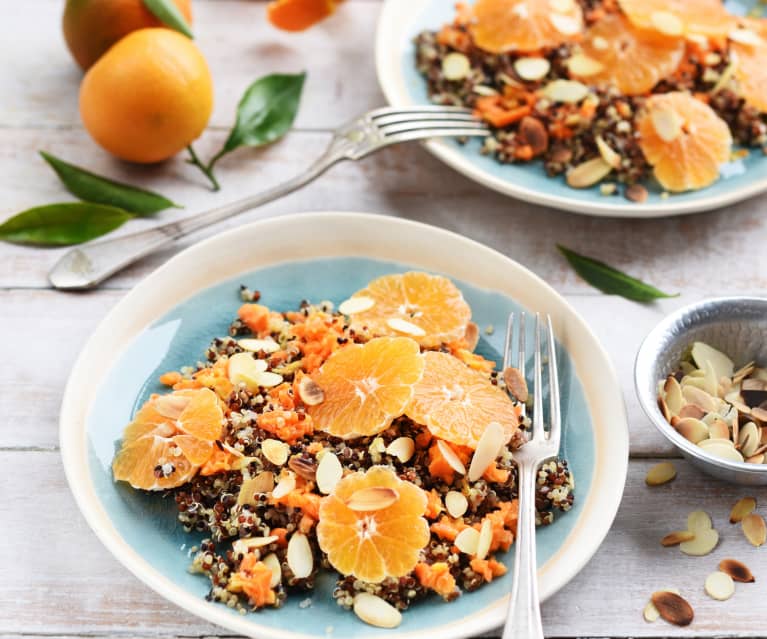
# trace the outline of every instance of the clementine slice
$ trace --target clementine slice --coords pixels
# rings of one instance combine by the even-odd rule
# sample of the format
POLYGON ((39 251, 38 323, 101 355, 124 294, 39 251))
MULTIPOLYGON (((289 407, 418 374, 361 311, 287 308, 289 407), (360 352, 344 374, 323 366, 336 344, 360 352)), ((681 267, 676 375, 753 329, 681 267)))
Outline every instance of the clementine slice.
POLYGON ((320 548, 327 554, 330 564, 344 576, 352 575, 365 582, 379 583, 388 577, 398 578, 407 575, 415 568, 421 551, 430 540, 429 526, 424 516, 427 504, 426 493, 412 483, 400 480, 390 468, 374 466, 365 472, 361 471, 348 475, 337 483, 332 493, 320 504, 317 537, 320 548), (352 502, 364 493, 369 510, 362 510, 352 502))
POLYGON ((530 52, 554 47, 577 38, 583 28, 583 15, 579 4, 574 0, 478 0, 473 7, 473 22, 470 27, 470 31, 477 46, 491 53, 502 53, 511 51, 530 52))
POLYGON ((621 9, 635 26, 660 32, 670 36, 699 35, 710 37, 725 37, 735 23, 735 18, 727 12, 721 0, 617 0, 621 9))
POLYGON ((191 463, 184 455, 181 449, 172 438, 152 434, 143 436, 121 448, 114 460, 112 465, 114 480, 119 481, 127 481, 135 488, 146 490, 163 490, 179 486, 190 480, 196 473, 199 466, 191 463))
POLYGON ((654 174, 659 183, 667 190, 676 192, 702 188, 711 184, 718 179, 721 164, 729 160, 731 150, 732 138, 727 124, 707 105, 686 93, 675 92, 655 95, 647 100, 644 111, 637 123, 640 147, 648 161, 654 168, 654 174))
POLYGON ((182 411, 178 418, 179 430, 202 440, 212 441, 221 438, 224 419, 224 415, 217 395, 207 387, 194 391, 188 404, 182 411))
POLYGON ((616 85, 624 95, 638 95, 647 93, 661 80, 673 74, 681 62, 685 49, 685 42, 680 38, 672 38, 653 31, 636 28, 625 18, 619 14, 608 14, 590 27, 586 32, 581 48, 587 63, 576 65, 584 59, 575 55, 570 66, 570 75, 591 84, 604 82, 616 85))
POLYGON ((730 47, 735 59, 735 76, 739 95, 750 105, 762 112, 767 112, 767 58, 767 19, 743 19, 738 33, 744 33, 748 38, 741 38, 742 42, 732 41, 730 47))
POLYGON ((471 310, 459 290, 448 278, 421 272, 406 272, 408 273, 382 276, 369 283, 367 287, 355 293, 352 298, 367 298, 374 303, 366 310, 352 315, 351 327, 356 330, 361 330, 365 327, 374 335, 406 335, 413 338, 422 346, 431 348, 457 340, 464 336, 471 317, 471 310))
POLYGON ((316 429, 344 438, 373 435, 387 429, 395 417, 402 415, 413 394, 413 386, 421 377, 424 365, 418 344, 411 339, 403 337, 384 337, 372 339, 364 345, 354 344, 343 348, 333 353, 313 376, 314 380, 324 392, 324 401, 307 409, 316 429))
POLYGON ((425 366, 422 378, 415 386, 413 398, 406 410, 406 415, 415 421, 426 426, 435 437, 474 449, 488 424, 494 421, 502 425, 509 439, 518 428, 520 412, 507 395, 480 373, 471 369, 451 355, 440 352, 428 352, 424 354, 425 366))

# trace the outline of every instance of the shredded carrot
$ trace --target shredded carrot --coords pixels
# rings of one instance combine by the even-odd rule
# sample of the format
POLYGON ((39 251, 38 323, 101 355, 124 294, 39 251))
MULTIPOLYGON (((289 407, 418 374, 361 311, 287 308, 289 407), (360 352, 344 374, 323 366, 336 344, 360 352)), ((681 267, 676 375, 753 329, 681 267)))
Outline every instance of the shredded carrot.
POLYGON ((263 335, 268 333, 269 325, 270 311, 268 307, 258 304, 248 303, 242 305, 238 311, 238 317, 254 334, 263 335))
POLYGON ((483 96, 478 99, 476 103, 476 114, 480 117, 489 122, 493 127, 500 128, 508 126, 521 120, 526 116, 532 114, 532 107, 528 104, 524 104, 520 106, 508 107, 505 106, 503 97, 498 95, 491 96, 483 96))
POLYGON ((227 400, 234 389, 234 387, 228 377, 228 359, 222 359, 217 362, 211 367, 201 369, 194 374, 192 379, 180 379, 173 387, 174 390, 203 388, 209 388, 215 392, 222 400, 227 400))
POLYGON ((586 120, 592 120, 596 113, 596 104, 588 100, 582 103, 579 109, 579 113, 582 118, 586 120))
POLYGON ((533 159, 534 155, 532 146, 528 145, 522 145, 517 147, 514 153, 515 157, 523 161, 529 161, 533 159))
POLYGON ((287 528, 272 528, 269 535, 278 537, 276 543, 281 547, 287 547, 287 528))
POLYGON ((199 474, 203 476, 207 476, 229 471, 233 466, 238 457, 226 450, 222 450, 214 446, 214 450, 210 458, 200 467, 199 474))
POLYGON ((297 338, 296 343, 302 354, 302 367, 304 371, 310 373, 319 368, 334 351, 341 347, 337 339, 343 335, 343 318, 335 318, 323 312, 314 312, 304 318, 303 322, 291 325, 290 330, 291 335, 297 338))
POLYGON ((319 507, 321 499, 320 495, 315 494, 296 489, 278 498, 270 497, 270 503, 275 504, 280 504, 289 507, 301 510, 303 516, 309 517, 315 521, 319 519, 319 507))
POLYGON ((509 480, 510 470, 499 468, 497 464, 493 462, 485 471, 482 476, 487 482, 494 483, 500 483, 504 484, 509 480))
MULTIPOLYGON (((483 523, 486 519, 490 522, 493 534, 490 551, 493 552, 499 549, 507 551, 513 542, 515 536, 518 511, 518 503, 516 500, 512 502, 501 502, 499 508, 489 513, 483 518, 483 523)), ((479 531, 481 528, 481 524, 477 523, 473 527, 479 531)))
POLYGON ((304 436, 312 433, 314 429, 311 417, 307 414, 303 413, 298 413, 294 411, 278 409, 257 415, 257 423, 260 428, 273 434, 281 440, 286 442, 292 444, 304 436))
POLYGON ((312 441, 314 442, 309 443, 306 449, 308 453, 316 456, 324 447, 320 442, 312 441))
POLYGON ((454 356, 462 361, 471 368, 480 372, 489 373, 493 371, 495 367, 495 362, 486 359, 480 355, 473 352, 467 349, 460 348, 454 351, 451 351, 454 356))
POLYGON ((429 529, 441 539, 448 541, 453 542, 459 533, 468 526, 461 521, 453 519, 446 515, 443 515, 438 521, 431 524, 429 529))
POLYGON ((289 411, 294 409, 295 407, 294 393, 292 385, 288 382, 282 382, 284 383, 270 389, 268 393, 271 399, 284 409, 289 411))
POLYGON ((436 519, 443 510, 441 496, 433 489, 427 492, 427 506, 424 515, 427 519, 436 519))
POLYGON ((437 43, 443 45, 464 53, 470 50, 471 44, 471 37, 463 30, 454 26, 448 25, 444 25, 437 35, 437 43))
POLYGON ((445 562, 437 562, 430 565, 422 562, 417 564, 414 570, 416 577, 424 587, 430 589, 446 598, 457 593, 456 582, 449 570, 449 565, 445 562))
POLYGON ((564 121, 556 120, 549 125, 549 133, 552 137, 557 139, 564 140, 572 138, 574 134, 573 130, 569 127, 562 122, 564 121))
MULTIPOLYGON (((447 484, 451 484, 456 473, 441 453, 437 441, 429 448, 428 456, 429 460, 428 470, 433 477, 441 479, 447 484)), ((450 444, 445 442, 457 455, 464 465, 468 463, 471 454, 471 450, 465 447, 450 444)))
POLYGON ((160 383, 172 387, 178 383, 182 380, 182 376, 179 372, 175 371, 170 371, 161 375, 159 379, 160 383))
POLYGON ((426 430, 424 430, 415 437, 415 444, 417 449, 424 449, 428 448, 431 442, 432 438, 431 433, 426 430))
POLYGON ((251 603, 257 608, 269 605, 273 605, 276 601, 276 595, 270 586, 272 575, 271 569, 258 559, 254 553, 247 553, 243 559, 237 572, 231 577, 228 588, 232 592, 244 592, 249 598, 251 603))
POLYGON ((470 566, 474 571, 482 576, 485 581, 489 583, 496 577, 504 575, 507 571, 506 567, 502 564, 494 559, 480 559, 475 557, 470 562, 470 566))
POLYGON ((301 533, 308 534, 312 529, 317 522, 316 519, 306 514, 303 514, 299 523, 298 528, 301 533))

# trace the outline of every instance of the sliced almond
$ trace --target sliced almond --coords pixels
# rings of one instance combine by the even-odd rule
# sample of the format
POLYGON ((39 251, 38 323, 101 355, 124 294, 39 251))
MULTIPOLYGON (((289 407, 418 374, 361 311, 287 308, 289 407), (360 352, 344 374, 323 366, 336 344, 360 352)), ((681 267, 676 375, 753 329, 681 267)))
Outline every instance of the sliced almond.
POLYGON ((709 393, 698 387, 689 383, 682 386, 682 391, 683 397, 687 403, 693 404, 701 409, 705 412, 714 412, 718 410, 719 404, 716 399, 709 393))
POLYGON ((567 173, 566 180, 568 185, 574 188, 586 188, 595 185, 603 179, 612 171, 612 167, 600 156, 586 161, 575 167, 567 173))
POLYGON ((479 543, 480 533, 474 528, 466 528, 457 534, 454 545, 462 552, 468 555, 476 555, 479 543))
POLYGON ((259 385, 257 377, 265 372, 267 367, 266 361, 259 359, 255 359, 251 353, 247 352, 233 354, 228 360, 228 376, 230 381, 234 384, 243 384, 250 390, 257 390, 259 385))
POLYGON ((603 71, 605 66, 602 63, 595 59, 582 53, 576 53, 569 58, 566 62, 569 70, 573 75, 581 77, 587 77, 595 75, 603 71))
POLYGON ((550 69, 550 63, 546 58, 538 57, 520 57, 514 63, 514 70, 523 80, 530 81, 536 81, 545 77, 548 73, 550 69))
POLYGON ((529 393, 526 381, 520 370, 514 367, 507 367, 503 372, 503 378, 507 389, 518 401, 523 403, 527 401, 529 393))
POLYGON ((673 427, 684 437, 689 441, 696 444, 709 437, 708 428, 701 420, 689 417, 686 417, 679 420, 673 427))
POLYGON ((674 110, 665 108, 655 108, 650 111, 651 122, 657 134, 666 142, 673 142, 682 132, 683 119, 674 110))
POLYGON ((296 477, 294 473, 289 471, 281 475, 278 483, 272 491, 272 497, 275 499, 279 499, 285 496, 296 488, 296 477))
POLYGON ((676 476, 676 469, 672 462, 662 462, 653 466, 648 470, 645 481, 648 486, 658 486, 672 481, 676 476))
POLYGON ((765 42, 758 34, 750 29, 744 28, 736 28, 727 35, 729 39, 737 43, 755 47, 764 44, 765 42))
POLYGON ((743 497, 737 501, 731 510, 729 518, 730 523, 737 523, 742 521, 744 517, 752 513, 756 508, 757 503, 755 498, 751 497, 743 497))
POLYGON ((478 442, 474 453, 472 457, 468 473, 468 478, 471 482, 478 480, 491 465, 498 456, 507 442, 508 438, 504 429, 498 422, 491 422, 484 430, 478 442))
POLYGON ((717 531, 713 529, 702 529, 694 532, 695 536, 692 540, 682 542, 679 547, 683 553, 692 556, 703 556, 712 552, 718 543, 719 535, 717 531))
POLYGON ((747 377, 751 375, 754 371, 756 367, 755 362, 751 361, 733 373, 732 380, 733 384, 739 384, 747 377))
POLYGON ((619 168, 621 164, 621 156, 612 149, 604 140, 601 135, 597 135, 595 139, 599 152, 603 160, 613 168, 619 168))
POLYGON ((751 583, 755 581, 753 574, 747 566, 738 560, 727 558, 720 561, 719 566, 719 570, 730 576, 734 581, 744 583, 751 583))
POLYGON ((343 473, 343 468, 338 458, 333 452, 327 450, 320 460, 315 473, 315 481, 320 492, 324 494, 330 494, 338 482, 342 479, 343 473))
POLYGON ((714 418, 708 427, 709 431, 709 438, 714 439, 722 439, 729 440, 730 436, 730 430, 726 422, 720 418, 714 418))
POLYGON ((375 305, 375 300, 367 296, 356 296, 346 300, 339 305, 338 310, 341 313, 345 315, 351 315, 367 311, 375 305))
POLYGON ((257 353, 262 352, 269 354, 276 352, 280 350, 280 345, 274 340, 270 338, 263 339, 245 338, 237 341, 238 345, 245 350, 257 353))
POLYGON ((269 388, 279 385, 283 382, 283 378, 280 374, 268 371, 264 372, 261 372, 256 375, 254 379, 258 387, 269 388))
POLYGON ((588 87, 582 83, 574 80, 568 80, 558 79, 548 83, 542 90, 542 94, 551 101, 567 103, 577 103, 584 99, 589 93, 588 87))
POLYGON ((601 36, 596 36, 592 38, 591 43, 595 49, 602 51, 609 48, 609 44, 608 40, 601 36))
POLYGON ((684 30, 684 25, 681 19, 675 14, 665 11, 655 11, 651 14, 650 19, 655 29, 666 35, 673 36, 681 36, 684 30))
POLYGON ((574 35, 580 32, 582 28, 582 21, 575 17, 569 15, 565 15, 561 13, 552 13, 548 16, 552 26, 563 35, 568 36, 574 35))
POLYGON ((683 542, 690 541, 695 538, 695 533, 688 530, 683 531, 675 531, 663 537, 660 542, 662 546, 667 547, 677 545, 683 542))
POLYGON ((232 543, 232 549, 235 554, 240 554, 244 555, 258 548, 264 547, 278 541, 279 537, 272 535, 268 536, 244 538, 238 539, 232 543))
POLYGON ((462 517, 466 512, 468 508, 468 500, 463 493, 456 491, 449 491, 445 496, 445 506, 448 513, 451 517, 456 518, 462 517))
POLYGON ((394 607, 380 597, 364 592, 360 592, 354 597, 353 608, 356 615, 364 622, 375 627, 386 628, 394 628, 400 625, 402 618, 401 613, 394 607))
POLYGON ((657 621, 660 616, 660 614, 658 610, 652 602, 653 601, 648 601, 643 611, 643 616, 645 620, 650 623, 657 621))
POLYGON ((355 511, 374 511, 386 508, 397 502, 399 498, 399 494, 395 489, 387 487, 375 486, 374 487, 364 488, 353 493, 346 502, 347 507, 355 511))
POLYGON ((270 471, 264 471, 251 478, 243 481, 240 487, 237 504, 241 506, 247 504, 252 505, 256 505, 256 495, 262 494, 266 494, 272 491, 274 487, 274 474, 270 471))
POLYGON ((711 518, 707 513, 701 510, 690 512, 687 518, 687 529, 695 534, 699 531, 708 530, 712 529, 713 525, 711 518))
POLYGON ((315 406, 321 404, 324 400, 324 392, 320 386, 309 376, 303 376, 298 383, 298 393, 299 397, 304 404, 308 406, 315 406))
POLYGON ((741 452, 744 457, 751 457, 756 451, 758 449, 761 436, 760 430, 754 422, 750 421, 740 428, 738 439, 738 443, 741 452))
POLYGON ((308 539, 306 535, 297 531, 291 537, 288 543, 287 550, 287 563, 296 578, 300 579, 304 579, 310 576, 313 570, 314 562, 312 550, 308 539))
POLYGON ((386 447, 385 452, 390 455, 397 457, 401 463, 405 463, 411 459, 415 451, 415 442, 411 437, 403 436, 395 439, 386 447))
POLYGON ((745 459, 746 462, 756 464, 763 464, 767 455, 764 453, 759 453, 745 459))
POLYGON ((698 406, 694 404, 685 404, 679 412, 678 417, 682 419, 690 417, 704 422, 705 424, 704 418, 706 413, 703 409, 698 406))
POLYGON ((721 571, 716 571, 708 575, 705 581, 704 588, 707 594, 715 600, 724 601, 730 598, 735 593, 735 587, 733 579, 727 574, 721 571))
POLYGON ((400 318, 390 318, 386 320, 388 326, 397 332, 413 336, 422 336, 426 334, 423 328, 400 318))
POLYGON ((728 448, 732 451, 735 451, 735 445, 731 439, 715 438, 717 439, 706 439, 699 442, 698 446, 704 449, 707 449, 713 447, 719 447, 728 448))
POLYGON ((272 572, 272 577, 270 583, 271 588, 278 586, 281 581, 282 575, 281 564, 278 558, 273 552, 262 559, 262 561, 272 572))
POLYGON ((466 475, 466 469, 462 461, 448 444, 442 440, 437 440, 437 445, 439 451, 446 461, 454 471, 461 475, 466 475))
POLYGON ((290 447, 284 442, 274 439, 266 439, 261 443, 261 448, 264 455, 270 462, 278 466, 282 466, 287 462, 290 451, 290 447))
POLYGON ((758 547, 764 544, 767 539, 767 526, 763 517, 755 513, 751 513, 742 518, 741 525, 746 539, 754 546, 758 547))
POLYGON ((688 626, 693 620, 694 616, 694 612, 690 604, 678 594, 667 591, 659 591, 652 594, 651 600, 657 609, 661 617, 670 623, 680 626, 688 626))
POLYGON ((478 537, 476 556, 479 559, 485 559, 490 549, 492 542, 493 534, 492 525, 489 519, 485 518, 482 523, 479 533, 479 539, 478 537))
POLYGON ((741 453, 737 451, 729 440, 717 439, 712 440, 708 440, 699 444, 708 454, 728 461, 739 462, 743 462, 744 459, 741 453), (708 445, 703 446, 704 442, 708 445))
POLYGON ((478 343, 479 339, 479 328, 475 322, 469 322, 466 327, 464 338, 470 351, 474 351, 478 343))
POLYGON ((708 361, 712 366, 717 380, 723 377, 729 378, 733 376, 734 369, 734 365, 732 361, 727 355, 703 342, 698 341, 693 343, 691 351, 691 356, 699 368, 703 369, 708 361))
POLYGON ((441 67, 444 78, 450 81, 459 81, 465 79, 470 74, 471 68, 471 64, 468 57, 462 53, 454 51, 448 54, 443 58, 441 67))
POLYGON ((159 396, 154 402, 154 407, 161 415, 170 419, 176 420, 191 401, 191 397, 181 395, 169 394, 159 396))

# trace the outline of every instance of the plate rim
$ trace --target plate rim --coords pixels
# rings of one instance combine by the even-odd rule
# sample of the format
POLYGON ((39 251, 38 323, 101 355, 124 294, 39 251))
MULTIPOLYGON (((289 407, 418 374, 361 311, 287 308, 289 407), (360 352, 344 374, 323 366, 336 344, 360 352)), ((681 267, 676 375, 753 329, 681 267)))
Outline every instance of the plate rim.
MULTIPOLYGON (((746 187, 686 202, 673 202, 674 196, 661 203, 611 203, 612 198, 605 197, 605 201, 584 202, 532 189, 491 175, 468 160, 461 151, 442 138, 420 142, 427 150, 448 166, 472 180, 492 190, 513 198, 537 205, 590 216, 635 219, 658 218, 699 213, 717 209, 746 200, 767 191, 767 176, 754 181, 746 187)), ((384 0, 377 22, 375 41, 375 65, 379 86, 390 106, 399 107, 413 106, 417 103, 409 98, 401 75, 399 62, 400 56, 399 44, 410 19, 431 0, 384 0)))
MULTIPOLYGON (((114 527, 96 494, 90 474, 88 459, 87 416, 92 406, 93 398, 83 401, 91 360, 101 359, 103 343, 111 335, 112 325, 139 300, 153 296, 152 288, 214 245, 244 233, 265 232, 294 225, 318 224, 325 228, 353 223, 364 226, 370 237, 371 225, 385 226, 399 237, 413 231, 427 235, 431 242, 449 241, 488 259, 502 262, 509 272, 521 275, 536 286, 548 301, 562 308, 591 341, 594 354, 604 367, 603 373, 615 393, 599 400, 609 405, 602 412, 610 412, 610 434, 617 438, 611 451, 609 491, 599 494, 600 520, 598 528, 589 530, 590 547, 568 558, 566 569, 541 588, 542 600, 552 595, 572 579, 598 550, 611 527, 622 499, 628 468, 629 433, 625 404, 618 379, 610 358, 590 328, 567 300, 531 271, 512 259, 478 242, 444 229, 406 219, 377 214, 344 212, 309 212, 268 218, 220 232, 181 251, 131 289, 102 319, 78 355, 65 388, 59 420, 59 440, 65 475, 78 507, 90 527, 111 554, 141 581, 162 597, 200 618, 236 632, 265 639, 313 639, 317 636, 261 625, 251 617, 239 617, 190 593, 155 569, 124 540, 114 527)), ((393 639, 458 638, 496 628, 504 620, 507 596, 487 604, 459 621, 419 630, 389 633, 393 639)), ((191 293, 172 298, 163 311, 154 307, 147 313, 153 317, 149 323, 199 291, 236 276, 237 271, 232 270, 206 284, 193 286, 191 293)), ((134 321, 121 331, 126 332, 106 368, 111 368, 127 346, 149 324, 143 321, 134 321)), ((563 551, 564 545, 538 571, 542 574, 563 551)), ((587 395, 589 410, 594 418, 593 396, 587 395)), ((602 442, 595 438, 597 459, 602 442)), ((596 472, 592 478, 593 487, 599 485, 596 472)), ((568 536, 578 536, 578 526, 568 536)), ((298 256, 280 261, 297 261, 298 256)), ((346 249, 342 255, 351 256, 346 249)))

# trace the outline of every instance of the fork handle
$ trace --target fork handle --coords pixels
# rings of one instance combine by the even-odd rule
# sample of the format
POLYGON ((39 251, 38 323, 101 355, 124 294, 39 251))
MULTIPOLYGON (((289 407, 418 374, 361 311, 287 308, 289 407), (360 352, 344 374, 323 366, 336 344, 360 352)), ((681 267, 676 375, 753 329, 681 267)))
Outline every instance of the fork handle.
POLYGON ((536 481, 538 464, 523 464, 518 464, 518 478, 519 510, 515 548, 515 560, 512 590, 506 622, 502 639, 543 639, 543 633, 539 603, 536 555, 535 504, 536 481))
POLYGON ((81 290, 94 287, 125 267, 191 233, 208 226, 282 197, 314 180, 342 158, 336 154, 326 152, 305 171, 285 182, 250 197, 173 222, 153 227, 146 230, 109 239, 92 242, 70 250, 62 256, 49 273, 49 280, 55 288, 65 290, 81 290))

